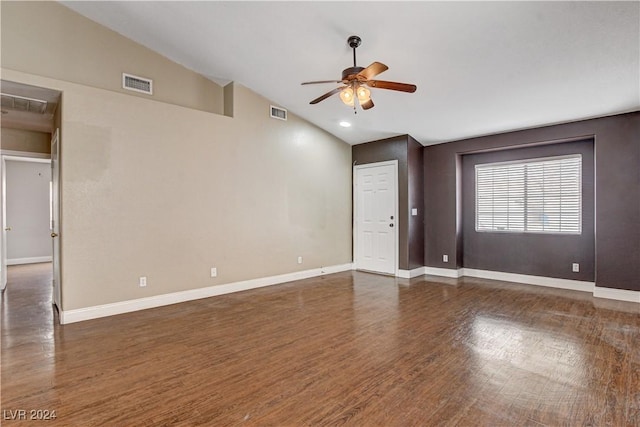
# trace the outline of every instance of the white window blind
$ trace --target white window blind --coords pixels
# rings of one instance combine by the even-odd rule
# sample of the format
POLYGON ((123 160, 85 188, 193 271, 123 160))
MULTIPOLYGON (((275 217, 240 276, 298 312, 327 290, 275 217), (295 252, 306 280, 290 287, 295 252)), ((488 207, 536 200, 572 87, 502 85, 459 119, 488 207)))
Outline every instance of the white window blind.
POLYGON ((575 234, 581 234, 582 205, 581 196, 582 191, 581 178, 582 174, 581 155, 573 155, 518 161, 476 165, 476 231, 521 232, 575 234))

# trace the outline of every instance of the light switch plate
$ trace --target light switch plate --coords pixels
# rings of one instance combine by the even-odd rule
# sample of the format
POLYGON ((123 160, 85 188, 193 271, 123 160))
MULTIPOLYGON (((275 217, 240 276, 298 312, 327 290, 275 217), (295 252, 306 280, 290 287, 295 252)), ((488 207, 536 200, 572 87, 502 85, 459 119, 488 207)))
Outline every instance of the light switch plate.
POLYGON ((418 213, 418 209, 416 208, 412 208, 411 212, 412 216, 417 216, 418 213))

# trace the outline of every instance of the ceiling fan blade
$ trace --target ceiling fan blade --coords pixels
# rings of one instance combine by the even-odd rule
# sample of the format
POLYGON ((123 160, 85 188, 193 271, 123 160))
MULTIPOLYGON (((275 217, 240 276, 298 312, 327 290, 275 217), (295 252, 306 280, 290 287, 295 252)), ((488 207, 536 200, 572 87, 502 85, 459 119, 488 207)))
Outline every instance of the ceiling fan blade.
POLYGON ((304 82, 300 84, 302 85, 318 84, 331 83, 342 83, 342 81, 338 80, 327 80, 323 81, 318 81, 304 82))
POLYGON ((357 76, 368 80, 385 71, 389 69, 386 65, 379 62, 374 62, 359 73, 357 76))
POLYGON ((338 93, 346 87, 347 86, 343 86, 335 89, 329 92, 328 92, 321 96, 311 101, 310 104, 316 104, 333 95, 338 93))
POLYGON ((367 110, 370 109, 374 107, 374 104, 372 100, 370 98, 369 100, 362 104, 361 103, 361 107, 363 110, 367 110))
POLYGON ((365 83, 371 87, 376 88, 392 90, 405 92, 412 93, 416 91, 417 87, 416 85, 403 83, 386 81, 374 80, 370 80, 365 83))

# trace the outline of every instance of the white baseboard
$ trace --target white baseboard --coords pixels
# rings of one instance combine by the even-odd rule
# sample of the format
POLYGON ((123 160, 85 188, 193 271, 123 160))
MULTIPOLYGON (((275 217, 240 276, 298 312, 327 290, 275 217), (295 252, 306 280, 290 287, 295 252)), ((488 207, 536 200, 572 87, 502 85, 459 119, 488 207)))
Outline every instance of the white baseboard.
POLYGON ((432 267, 424 267, 425 274, 454 278, 464 277, 463 276, 512 282, 533 285, 564 289, 580 291, 592 293, 594 297, 601 298, 640 303, 640 291, 624 290, 611 288, 597 287, 594 282, 583 281, 510 273, 466 268, 456 269, 458 270, 432 267))
POLYGON ((65 324, 104 317, 152 308, 236 292, 242 291, 320 276, 345 271, 352 270, 352 263, 347 264, 331 266, 273 276, 190 290, 107 304, 77 309, 60 311, 60 323, 65 324))
POLYGON ((433 275, 446 277, 453 278, 458 278, 462 276, 462 269, 450 269, 446 268, 428 267, 424 267, 425 274, 429 275, 433 275))
POLYGON ((28 264, 37 263, 52 262, 52 256, 46 256, 42 257, 37 257, 21 258, 7 259, 7 265, 15 265, 28 264))
POLYGON ((596 286, 593 293, 594 297, 599 298, 603 298, 631 302, 640 303, 640 291, 625 290, 619 289, 599 287, 596 286))
POLYGON ((421 267, 410 270, 405 270, 399 269, 397 275, 397 277, 410 279, 411 278, 417 277, 425 274, 425 267, 421 267))
POLYGON ((555 278, 511 273, 464 268, 463 268, 462 276, 506 281, 534 285, 588 292, 593 293, 595 286, 595 282, 580 281, 576 280, 555 278))

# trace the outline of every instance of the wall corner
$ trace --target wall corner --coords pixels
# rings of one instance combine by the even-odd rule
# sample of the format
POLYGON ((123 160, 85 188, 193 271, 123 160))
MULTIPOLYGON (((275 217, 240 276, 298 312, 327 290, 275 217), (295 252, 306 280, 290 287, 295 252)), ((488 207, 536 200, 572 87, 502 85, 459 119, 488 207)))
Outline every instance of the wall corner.
POLYGON ((234 82, 230 82, 225 86, 223 88, 223 112, 224 116, 230 117, 234 117, 234 82))

